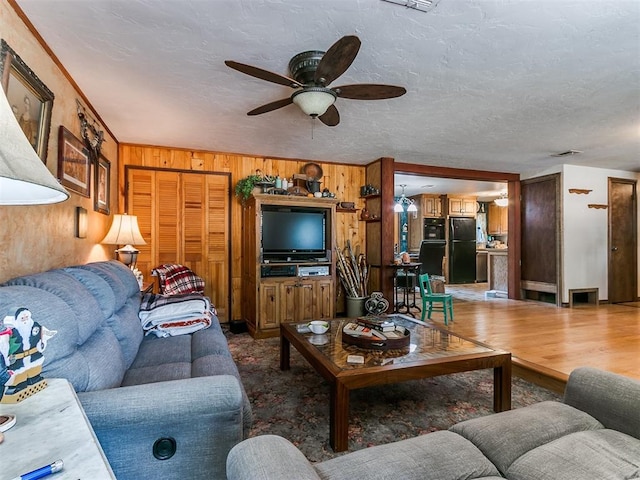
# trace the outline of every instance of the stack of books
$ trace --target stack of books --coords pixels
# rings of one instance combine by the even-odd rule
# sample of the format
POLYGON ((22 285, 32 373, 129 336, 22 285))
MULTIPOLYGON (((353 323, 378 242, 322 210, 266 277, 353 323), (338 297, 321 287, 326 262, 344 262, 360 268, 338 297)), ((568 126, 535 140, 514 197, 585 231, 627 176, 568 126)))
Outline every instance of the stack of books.
POLYGON ((357 324, 382 332, 389 332, 394 331, 396 327, 395 323, 391 321, 388 317, 384 316, 364 316, 356 318, 357 324))

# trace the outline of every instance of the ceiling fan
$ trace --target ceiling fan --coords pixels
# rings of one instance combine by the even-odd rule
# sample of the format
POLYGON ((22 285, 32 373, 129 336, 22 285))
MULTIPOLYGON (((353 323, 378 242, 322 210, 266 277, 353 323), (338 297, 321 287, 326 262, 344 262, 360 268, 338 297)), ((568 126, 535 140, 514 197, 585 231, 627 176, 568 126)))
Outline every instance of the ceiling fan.
POLYGON ((394 98, 404 95, 407 90, 403 87, 380 84, 355 84, 329 88, 329 84, 345 72, 355 59, 361 44, 357 36, 344 36, 330 47, 327 52, 312 50, 297 54, 289 61, 289 70, 292 78, 249 65, 228 60, 224 63, 229 67, 248 75, 270 82, 291 87, 295 90, 290 97, 265 104, 248 112, 249 116, 263 114, 295 103, 306 115, 320 119, 326 126, 337 126, 341 118, 334 103, 338 97, 359 100, 372 100, 394 98))

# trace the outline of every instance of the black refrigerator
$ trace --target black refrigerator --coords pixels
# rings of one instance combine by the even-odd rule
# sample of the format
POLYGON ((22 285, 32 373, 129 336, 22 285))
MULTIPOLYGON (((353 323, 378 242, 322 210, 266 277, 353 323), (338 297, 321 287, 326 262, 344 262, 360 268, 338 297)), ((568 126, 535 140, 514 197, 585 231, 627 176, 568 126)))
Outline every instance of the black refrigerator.
POLYGON ((448 283, 454 284, 469 283, 474 283, 476 279, 476 222, 475 218, 461 217, 450 217, 449 222, 449 237, 448 270, 449 272, 448 283))

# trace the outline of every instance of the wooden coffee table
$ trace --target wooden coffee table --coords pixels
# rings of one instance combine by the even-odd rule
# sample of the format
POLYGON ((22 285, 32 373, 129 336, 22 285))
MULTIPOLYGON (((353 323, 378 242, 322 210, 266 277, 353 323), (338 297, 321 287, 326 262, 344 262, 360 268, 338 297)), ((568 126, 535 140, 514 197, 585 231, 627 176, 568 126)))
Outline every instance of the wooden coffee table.
POLYGON ((350 319, 339 319, 330 321, 330 330, 325 334, 298 333, 297 324, 280 324, 280 368, 287 371, 290 367, 290 345, 294 346, 319 374, 330 383, 330 444, 335 452, 348 450, 348 426, 350 390, 366 387, 400 382, 474 370, 494 368, 494 391, 493 408, 495 412, 511 409, 511 354, 451 333, 447 330, 403 315, 393 314, 393 320, 411 330, 411 344, 407 349, 382 351, 359 348, 342 342, 342 328, 350 319), (347 363, 347 356, 356 354, 364 357, 364 364, 347 363))

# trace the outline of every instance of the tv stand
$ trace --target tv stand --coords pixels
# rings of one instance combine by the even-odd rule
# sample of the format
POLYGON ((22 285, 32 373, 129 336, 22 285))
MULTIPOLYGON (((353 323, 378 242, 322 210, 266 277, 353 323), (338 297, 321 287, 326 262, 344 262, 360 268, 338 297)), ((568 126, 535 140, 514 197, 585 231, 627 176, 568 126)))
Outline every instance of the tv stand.
POLYGON ((243 271, 242 275, 243 289, 247 294, 242 297, 242 313, 250 334, 255 338, 265 338, 279 335, 280 324, 305 322, 317 319, 329 319, 335 317, 335 302, 336 278, 335 257, 329 249, 326 257, 298 255, 277 255, 264 258, 261 254, 261 241, 260 222, 263 206, 289 206, 322 208, 327 210, 326 239, 327 248, 335 244, 336 206, 338 200, 327 198, 315 198, 262 194, 257 194, 248 200, 243 210, 243 242, 242 247, 243 271))

